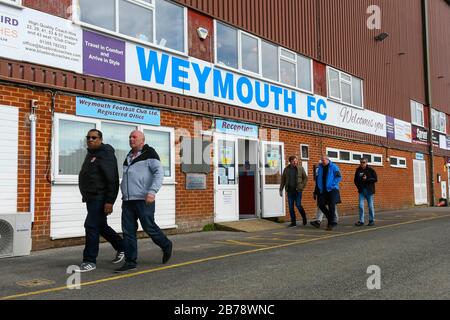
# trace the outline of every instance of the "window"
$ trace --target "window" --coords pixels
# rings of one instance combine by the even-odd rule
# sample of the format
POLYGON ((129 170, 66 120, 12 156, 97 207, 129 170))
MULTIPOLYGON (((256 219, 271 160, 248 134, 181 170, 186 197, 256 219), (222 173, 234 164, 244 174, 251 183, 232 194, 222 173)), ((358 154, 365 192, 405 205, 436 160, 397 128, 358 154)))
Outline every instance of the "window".
POLYGON ((4 3, 13 5, 14 6, 21 6, 22 4, 22 0, 0 0, 0 3, 4 3))
POLYGON ((446 114, 442 112, 440 112, 434 109, 432 109, 432 128, 435 132, 436 131, 443 133, 446 133, 446 114))
POLYGON ((217 23, 216 32, 217 30, 217 46, 217 58, 216 60, 218 64, 223 64, 223 65, 237 69, 238 67, 238 34, 237 29, 233 28, 221 23, 217 23))
POLYGON ((309 146, 307 145, 303 145, 303 143, 300 147, 301 155, 301 159, 304 160, 309 160, 309 146))
POLYGON ((411 120, 412 124, 419 126, 424 127, 424 109, 423 105, 417 102, 411 100, 410 102, 411 108, 411 120))
POLYGON ((128 123, 122 123, 61 114, 55 114, 55 125, 54 166, 55 170, 54 175, 57 183, 65 183, 76 184, 78 181, 78 175, 86 155, 86 133, 91 129, 97 129, 103 132, 103 143, 113 146, 118 163, 119 175, 122 178, 122 165, 130 149, 128 140, 130 132, 137 129, 144 132, 146 139, 146 143, 155 149, 159 155, 164 169, 164 174, 167 183, 175 180, 174 173, 175 159, 172 150, 174 147, 174 130, 170 128, 156 127, 146 126, 128 123))
POLYGON ((278 47, 269 43, 265 41, 262 41, 262 77, 275 81, 279 82, 279 64, 273 62, 278 60, 278 47))
POLYGON ((367 158, 369 165, 379 166, 383 166, 383 156, 378 154, 373 154, 365 153, 354 151, 334 149, 332 148, 328 148, 326 149, 329 159, 335 162, 350 164, 355 164, 359 165, 362 158, 367 158))
POLYGON ((181 52, 186 52, 185 38, 186 28, 185 9, 181 6, 165 0, 98 0, 94 1, 88 0, 77 0, 79 5, 78 15, 78 19, 80 23, 100 28, 116 35, 120 35, 147 42, 162 47, 181 52))
POLYGON ((259 39, 246 34, 241 33, 241 68, 244 70, 259 74, 259 39))
POLYGON ((398 168, 407 168, 406 163, 406 158, 404 158, 392 156, 390 158, 390 163, 391 167, 398 168))
POLYGON ((363 108, 363 99, 362 80, 332 68, 328 68, 328 87, 329 97, 339 101, 356 107, 363 108))
POLYGON ((216 64, 224 66, 258 75, 263 78, 301 89, 309 92, 313 92, 312 83, 312 60, 308 58, 290 51, 220 22, 216 20, 216 64))

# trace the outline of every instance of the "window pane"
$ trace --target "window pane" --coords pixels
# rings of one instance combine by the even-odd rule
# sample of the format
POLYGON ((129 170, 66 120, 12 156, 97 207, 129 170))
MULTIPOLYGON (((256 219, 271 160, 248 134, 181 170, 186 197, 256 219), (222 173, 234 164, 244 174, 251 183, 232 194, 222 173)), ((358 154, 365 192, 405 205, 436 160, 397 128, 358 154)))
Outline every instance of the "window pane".
POLYGON ((446 132, 446 117, 445 113, 440 113, 440 131, 442 132, 446 132))
POLYGON ((363 154, 363 158, 367 159, 368 161, 368 163, 372 163, 372 155, 367 154, 363 154))
POLYGON ((344 82, 342 84, 341 82, 342 92, 342 100, 343 102, 351 104, 352 102, 351 98, 352 92, 352 90, 351 85, 344 82))
POLYGON ((382 158, 377 156, 375 157, 374 158, 373 162, 378 164, 382 163, 382 158))
POLYGON ((343 161, 350 161, 350 152, 342 151, 340 151, 340 157, 339 159, 343 161))
POLYGON ((221 185, 228 185, 228 184, 232 185, 236 184, 235 169, 235 141, 218 140, 218 180, 219 178, 218 184, 221 185))
POLYGON ((281 56, 282 56, 291 60, 295 61, 296 57, 296 55, 295 54, 290 52, 283 49, 281 49, 281 56))
POLYGON ((335 97, 333 98, 341 99, 340 86, 339 74, 337 71, 329 69, 329 81, 330 97, 335 97))
POLYGON ((399 164, 402 166, 406 166, 406 160, 399 160, 399 164))
POLYGON ((412 101, 410 102, 411 108, 411 121, 414 123, 418 123, 417 118, 416 105, 414 101, 412 101))
POLYGON ((328 151, 327 153, 328 157, 334 159, 338 159, 338 152, 336 151, 328 151))
POLYGON ((293 63, 282 60, 281 59, 280 66, 280 72, 281 82, 288 85, 295 86, 296 86, 296 65, 293 63))
POLYGON ((220 23, 217 23, 217 63, 238 69, 238 61, 237 30, 220 23))
POLYGON ((119 32, 126 35, 146 41, 153 42, 153 15, 152 10, 131 3, 123 0, 119 0, 119 24, 120 28, 119 32))
POLYGON ((144 130, 146 141, 147 144, 155 149, 159 156, 164 170, 164 177, 171 177, 171 153, 170 136, 170 132, 162 132, 150 130, 144 130))
POLYGON ((59 123, 58 141, 59 153, 58 155, 59 159, 59 175, 78 175, 80 171, 86 155, 86 136, 89 130, 95 129, 95 124, 64 120, 60 120, 59 123))
POLYGON ((87 23, 106 29, 113 31, 116 31, 115 24, 115 0, 98 0, 94 1, 90 0, 79 0, 80 14, 80 20, 87 23))
POLYGON ((347 75, 343 73, 341 73, 341 79, 344 81, 351 82, 352 79, 351 76, 347 75))
POLYGON ((263 77, 276 81, 280 80, 279 79, 278 58, 278 47, 267 42, 263 41, 262 44, 262 73, 263 77))
POLYGON ((353 158, 354 161, 358 161, 358 162, 362 159, 362 155, 360 154, 353 154, 352 158, 353 158))
POLYGON ((279 145, 271 145, 269 144, 265 146, 264 162, 265 170, 265 185, 280 185, 281 181, 283 167, 282 158, 282 147, 279 145))
POLYGON ((423 109, 420 105, 418 109, 416 109, 417 120, 417 124, 422 125, 420 126, 424 126, 424 118, 423 109))
POLYGON ((257 39, 244 34, 242 34, 241 39, 242 41, 241 45, 242 53, 241 52, 242 60, 242 68, 245 70, 250 71, 255 73, 259 73, 259 56, 258 41, 257 39))
POLYGON ((127 155, 130 150, 129 141, 129 136, 132 131, 137 129, 137 127, 128 125, 108 123, 102 123, 103 143, 111 145, 115 149, 115 153, 117 160, 119 173, 119 177, 122 178, 123 172, 122 168, 127 155))
POLYGON ((304 159, 309 159, 309 147, 305 145, 306 146, 301 146, 301 158, 304 159))
POLYGON ((391 157, 390 160, 390 164, 394 166, 397 166, 398 164, 398 159, 394 157, 391 157))
POLYGON ((297 60, 298 66, 298 87, 305 90, 310 91, 312 91, 311 78, 312 80, 311 69, 311 60, 305 57, 299 55, 297 60))
POLYGON ((362 80, 359 79, 354 77, 352 80, 352 87, 353 93, 352 91, 353 100, 353 104, 357 106, 362 107, 362 80))
POLYGON ((185 52, 184 41, 185 26, 184 15, 184 11, 183 7, 171 3, 163 0, 156 0, 155 4, 156 6, 155 12, 156 18, 156 41, 158 45, 182 52, 185 52))

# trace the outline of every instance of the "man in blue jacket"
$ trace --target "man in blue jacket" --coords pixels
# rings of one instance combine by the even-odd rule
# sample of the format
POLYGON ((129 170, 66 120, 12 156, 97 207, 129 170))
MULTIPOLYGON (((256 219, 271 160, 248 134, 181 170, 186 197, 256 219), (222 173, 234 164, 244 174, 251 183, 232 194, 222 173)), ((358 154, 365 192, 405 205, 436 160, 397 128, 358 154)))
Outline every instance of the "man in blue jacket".
POLYGON ((324 213, 327 218, 328 222, 327 230, 331 231, 337 224, 335 217, 336 204, 339 202, 340 198, 339 188, 339 184, 342 180, 342 176, 338 166, 329 160, 328 156, 322 156, 322 164, 319 166, 317 180, 317 185, 319 193, 319 206, 320 210, 324 213))
POLYGON ((145 143, 145 137, 142 132, 135 130, 129 135, 129 142, 132 149, 129 153, 123 165, 123 177, 121 185, 121 189, 123 198, 122 213, 122 226, 124 239, 125 255, 125 264, 114 272, 118 273, 136 269, 137 263, 137 231, 138 227, 137 220, 139 220, 145 232, 150 236, 154 243, 162 249, 163 253, 162 263, 167 263, 171 256, 172 252, 172 243, 160 229, 156 223, 154 218, 155 210, 155 195, 160 189, 162 185, 164 177, 164 171, 159 156, 156 151, 145 143))

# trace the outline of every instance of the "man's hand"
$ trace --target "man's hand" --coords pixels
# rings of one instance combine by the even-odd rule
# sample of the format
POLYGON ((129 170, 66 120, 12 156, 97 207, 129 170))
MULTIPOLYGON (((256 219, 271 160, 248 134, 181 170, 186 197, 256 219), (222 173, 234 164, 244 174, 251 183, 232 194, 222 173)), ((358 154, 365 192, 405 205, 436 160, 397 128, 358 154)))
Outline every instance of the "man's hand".
POLYGON ((107 216, 111 214, 113 211, 113 204, 105 203, 104 207, 104 211, 107 216))
POLYGON ((280 197, 283 197, 283 191, 281 190, 279 191, 280 197))
POLYGON ((155 195, 153 194, 148 194, 145 201, 147 205, 149 205, 155 202, 155 195))

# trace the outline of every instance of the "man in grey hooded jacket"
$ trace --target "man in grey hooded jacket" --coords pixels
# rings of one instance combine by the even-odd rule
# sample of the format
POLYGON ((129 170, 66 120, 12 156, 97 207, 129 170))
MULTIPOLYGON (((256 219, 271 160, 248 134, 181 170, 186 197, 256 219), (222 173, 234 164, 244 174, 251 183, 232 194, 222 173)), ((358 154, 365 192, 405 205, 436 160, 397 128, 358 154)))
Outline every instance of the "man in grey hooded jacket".
POLYGON ((163 251, 163 257, 162 262, 167 263, 171 256, 172 252, 172 242, 168 239, 155 222, 154 216, 155 212, 155 195, 160 189, 163 183, 164 173, 159 156, 155 150, 149 146, 145 144, 145 137, 142 132, 135 130, 129 135, 129 142, 132 149, 129 153, 123 165, 123 176, 121 185, 121 189, 123 197, 122 214, 122 227, 124 240, 125 254, 125 264, 120 268, 114 271, 118 273, 136 269, 137 263, 137 231, 138 227, 137 220, 139 220, 144 230, 151 238, 163 251))

